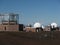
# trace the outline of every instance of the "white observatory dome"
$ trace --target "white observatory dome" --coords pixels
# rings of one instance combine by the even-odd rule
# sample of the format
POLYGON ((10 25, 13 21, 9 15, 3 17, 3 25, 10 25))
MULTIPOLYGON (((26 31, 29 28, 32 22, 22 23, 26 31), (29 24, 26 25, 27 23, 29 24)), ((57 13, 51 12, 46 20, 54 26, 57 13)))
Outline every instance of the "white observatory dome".
POLYGON ((56 29, 57 25, 56 23, 51 23, 51 27, 53 28, 54 26, 56 29))
POLYGON ((41 24, 37 22, 37 23, 34 24, 34 28, 41 27, 41 24))

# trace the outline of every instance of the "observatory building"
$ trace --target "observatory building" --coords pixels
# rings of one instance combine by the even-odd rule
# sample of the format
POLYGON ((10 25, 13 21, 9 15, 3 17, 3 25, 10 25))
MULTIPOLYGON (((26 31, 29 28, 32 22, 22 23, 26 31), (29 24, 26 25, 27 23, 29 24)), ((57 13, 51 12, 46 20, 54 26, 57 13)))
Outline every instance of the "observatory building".
POLYGON ((34 25, 35 30, 36 28, 36 32, 38 32, 43 31, 43 27, 44 29, 43 25, 42 25, 38 22, 37 21, 34 25))
POLYGON ((0 14, 0 31, 18 31, 19 29, 19 16, 20 15, 11 13, 9 14, 0 14))
POLYGON ((46 26, 45 27, 44 31, 59 31, 60 30, 57 24, 58 23, 51 23, 50 25, 46 26))
POLYGON ((57 24, 55 23, 51 23, 51 28, 56 28, 57 26, 57 24))
POLYGON ((51 31, 58 31, 59 29, 58 25, 55 23, 51 23, 51 31))
POLYGON ((44 27, 45 26, 40 26, 42 25, 38 22, 37 22, 32 26, 34 27, 29 26, 24 28, 24 31, 29 32, 38 32, 43 31, 44 27))

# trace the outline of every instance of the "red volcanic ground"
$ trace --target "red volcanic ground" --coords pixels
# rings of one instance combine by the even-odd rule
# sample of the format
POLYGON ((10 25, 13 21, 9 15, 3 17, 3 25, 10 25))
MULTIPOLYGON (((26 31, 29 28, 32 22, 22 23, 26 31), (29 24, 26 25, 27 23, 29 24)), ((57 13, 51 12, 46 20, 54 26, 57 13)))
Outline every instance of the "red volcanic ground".
POLYGON ((0 45, 60 45, 60 32, 41 32, 37 33, 27 32, 0 32, 0 45))

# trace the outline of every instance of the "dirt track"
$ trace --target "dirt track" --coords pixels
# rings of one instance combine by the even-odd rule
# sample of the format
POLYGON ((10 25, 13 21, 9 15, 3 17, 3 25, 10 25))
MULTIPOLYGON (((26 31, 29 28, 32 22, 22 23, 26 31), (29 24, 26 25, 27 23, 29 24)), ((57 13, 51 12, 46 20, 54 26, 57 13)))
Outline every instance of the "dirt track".
POLYGON ((21 32, 0 32, 0 45, 60 45, 60 32, 52 32, 54 33, 48 32, 43 32, 37 33, 33 33, 29 32, 31 33, 21 32))

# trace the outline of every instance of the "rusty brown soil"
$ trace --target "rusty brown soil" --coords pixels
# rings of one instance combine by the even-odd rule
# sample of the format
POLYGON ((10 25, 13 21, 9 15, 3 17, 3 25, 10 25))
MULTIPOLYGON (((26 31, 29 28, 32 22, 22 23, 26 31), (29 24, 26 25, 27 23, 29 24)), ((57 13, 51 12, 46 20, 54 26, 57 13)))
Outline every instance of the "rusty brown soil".
POLYGON ((60 45, 60 32, 41 32, 37 33, 27 32, 0 32, 0 45, 60 45))

